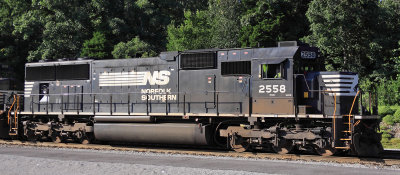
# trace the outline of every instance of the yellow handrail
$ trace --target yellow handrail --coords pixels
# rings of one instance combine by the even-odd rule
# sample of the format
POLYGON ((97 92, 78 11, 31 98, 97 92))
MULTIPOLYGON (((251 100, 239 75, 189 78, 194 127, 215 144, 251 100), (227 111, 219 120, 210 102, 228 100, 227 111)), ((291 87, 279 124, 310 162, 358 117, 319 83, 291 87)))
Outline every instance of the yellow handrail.
POLYGON ((19 94, 18 96, 17 94, 16 99, 17 99, 16 104, 17 102, 16 107, 14 111, 14 128, 17 128, 17 121, 18 123, 17 119, 18 121, 17 113, 19 109, 20 105, 19 107, 20 102, 19 104, 20 98, 19 94))
POLYGON ((351 115, 354 105, 355 102, 358 95, 360 91, 359 89, 357 92, 357 93, 354 98, 353 101, 350 111, 348 116, 349 118, 349 130, 351 130, 351 115))

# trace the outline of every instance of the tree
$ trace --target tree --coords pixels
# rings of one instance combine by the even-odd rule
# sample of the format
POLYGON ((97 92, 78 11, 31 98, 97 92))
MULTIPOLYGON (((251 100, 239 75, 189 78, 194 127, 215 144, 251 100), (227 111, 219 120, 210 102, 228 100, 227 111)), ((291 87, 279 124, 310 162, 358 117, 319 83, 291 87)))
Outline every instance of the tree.
POLYGON ((242 47, 268 47, 275 46, 278 41, 298 40, 308 34, 309 24, 304 12, 307 11, 310 0, 273 0, 267 1, 249 0, 245 0, 241 2, 247 9, 245 13, 241 17, 241 34, 240 41, 242 47))
POLYGON ((37 13, 26 13, 31 7, 31 3, 23 0, 0 0, 0 60, 2 64, 6 64, 13 68, 15 73, 14 77, 22 81, 24 77, 24 67, 29 50, 33 47, 38 46, 38 36, 32 34, 39 29, 39 22, 33 23, 22 19, 24 19, 37 17, 37 13), (22 29, 26 34, 21 34, 22 29), (22 28, 18 26, 26 26, 22 28), (28 40, 28 36, 30 36, 28 40))
POLYGON ((207 12, 205 11, 197 11, 194 13, 187 11, 185 13, 185 18, 184 23, 176 27, 172 24, 168 25, 167 36, 168 41, 167 46, 167 50, 172 51, 179 51, 195 49, 203 49, 211 47, 210 42, 210 24, 208 23, 207 12))
POLYGON ((211 38, 210 42, 212 47, 219 48, 232 48, 240 46, 239 40, 240 32, 240 16, 243 8, 238 0, 210 0, 209 5, 208 14, 210 15, 209 19, 209 23, 211 26, 211 38))
POLYGON ((379 20, 381 23, 377 26, 379 29, 376 34, 377 36, 375 39, 378 44, 379 42, 381 46, 379 51, 375 52, 377 54, 373 57, 380 58, 376 64, 380 66, 376 67, 377 76, 383 77, 387 77, 389 79, 395 79, 400 72, 400 48, 400 28, 398 27, 400 24, 400 1, 396 0, 384 0, 380 2, 380 13, 379 20))
POLYGON ((184 14, 185 18, 184 23, 175 27, 173 23, 168 26, 168 33, 167 40, 168 38, 167 50, 173 50, 202 49, 209 48, 232 48, 240 46, 239 40, 240 28, 240 13, 242 8, 239 1, 235 0, 211 0, 207 10, 192 12, 187 10, 184 14))
POLYGON ((112 54, 114 57, 115 58, 131 58, 148 57, 153 56, 157 53, 152 50, 150 45, 149 44, 145 42, 140 40, 138 36, 127 42, 121 42, 119 43, 115 46, 113 51, 112 54))
POLYGON ((81 56, 86 56, 95 58, 99 58, 101 59, 107 57, 107 53, 105 50, 106 38, 104 34, 100 32, 94 32, 93 34, 93 38, 84 42, 81 54, 81 56))
POLYGON ((75 58, 79 56, 85 33, 82 33, 83 28, 82 24, 78 21, 70 20, 66 20, 62 22, 54 21, 47 22, 44 28, 43 35, 43 40, 39 47, 35 50, 29 52, 28 60, 35 60, 46 59, 53 60, 59 58, 75 58))
POLYGON ((379 31, 377 27, 382 23, 379 20, 380 13, 378 3, 376 0, 343 0, 339 1, 321 0, 315 0, 310 3, 310 6, 306 14, 310 22, 310 26, 311 34, 305 40, 320 48, 322 52, 327 58, 328 70, 336 70, 351 71, 359 73, 363 77, 373 73, 372 72, 378 65, 375 64, 379 58, 374 57, 381 46, 380 43, 375 40, 377 34, 384 31, 379 31))

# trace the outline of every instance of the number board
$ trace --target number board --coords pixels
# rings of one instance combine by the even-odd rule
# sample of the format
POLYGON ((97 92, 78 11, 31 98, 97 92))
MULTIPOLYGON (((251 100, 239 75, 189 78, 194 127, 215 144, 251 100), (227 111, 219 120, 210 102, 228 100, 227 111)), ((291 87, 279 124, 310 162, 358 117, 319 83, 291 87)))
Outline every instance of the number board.
POLYGON ((301 51, 301 58, 306 59, 316 59, 317 55, 316 56, 316 52, 310 51, 301 51))

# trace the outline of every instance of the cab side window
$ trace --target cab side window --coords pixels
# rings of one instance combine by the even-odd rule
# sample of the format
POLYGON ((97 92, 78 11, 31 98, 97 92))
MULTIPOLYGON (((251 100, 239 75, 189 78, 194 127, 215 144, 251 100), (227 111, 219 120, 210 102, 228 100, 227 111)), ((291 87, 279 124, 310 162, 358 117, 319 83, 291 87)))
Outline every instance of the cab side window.
POLYGON ((261 75, 262 79, 279 79, 283 78, 282 71, 282 64, 261 64, 261 75))

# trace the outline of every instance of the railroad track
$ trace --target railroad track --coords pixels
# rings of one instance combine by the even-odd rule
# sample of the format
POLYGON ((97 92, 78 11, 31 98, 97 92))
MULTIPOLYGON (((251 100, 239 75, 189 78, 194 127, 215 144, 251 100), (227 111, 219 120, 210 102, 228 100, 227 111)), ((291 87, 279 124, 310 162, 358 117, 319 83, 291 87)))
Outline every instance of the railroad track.
POLYGON ((270 153, 260 153, 248 152, 240 153, 222 150, 200 149, 187 148, 183 147, 179 148, 165 147, 150 147, 122 145, 110 145, 88 144, 88 145, 72 143, 64 143, 42 142, 30 142, 14 140, 0 140, 1 145, 29 146, 34 147, 66 148, 73 149, 107 150, 123 151, 144 152, 171 154, 191 155, 206 156, 226 157, 249 158, 258 159, 281 160, 301 161, 318 162, 330 162, 344 164, 357 164, 377 166, 400 168, 400 150, 386 150, 383 154, 382 158, 370 158, 348 157, 331 156, 325 157, 317 155, 282 154, 270 153))

